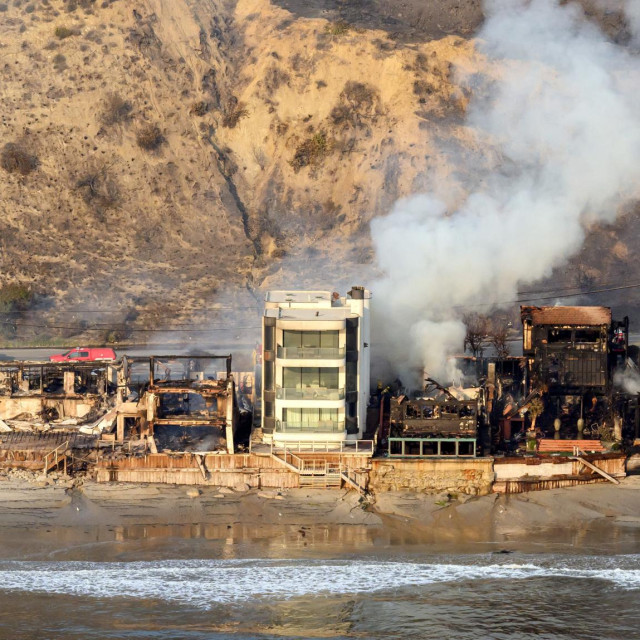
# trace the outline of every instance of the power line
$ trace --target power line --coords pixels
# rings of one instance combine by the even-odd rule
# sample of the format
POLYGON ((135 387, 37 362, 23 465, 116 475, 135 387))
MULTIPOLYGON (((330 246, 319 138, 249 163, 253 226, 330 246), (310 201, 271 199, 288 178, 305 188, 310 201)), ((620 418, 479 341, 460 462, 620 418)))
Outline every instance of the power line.
MULTIPOLYGON (((599 294, 616 291, 636 289, 640 288, 640 283, 611 286, 603 286, 599 288, 588 290, 578 290, 574 287, 544 290, 539 291, 550 295, 529 295, 536 292, 525 292, 519 293, 517 299, 508 301, 499 301, 461 305, 453 305, 453 308, 462 309, 466 308, 504 306, 511 304, 550 300, 569 297, 599 294), (529 297, 521 297, 525 294, 529 297), (573 293, 562 293, 572 291, 573 293)), ((65 329, 83 331, 96 331, 108 328, 115 329, 120 328, 132 332, 158 333, 167 332, 182 332, 205 333, 226 328, 227 327, 231 330, 249 330, 262 328, 260 326, 236 327, 229 323, 211 325, 209 329, 194 329, 183 323, 174 325, 173 327, 144 329, 140 328, 129 328, 126 322, 110 323, 94 323, 90 326, 76 325, 57 325, 20 322, 18 326, 51 329, 65 329)), ((201 311, 214 312, 218 310, 257 310, 258 306, 242 306, 209 307, 193 310, 195 312, 201 311)), ((124 313, 120 310, 77 309, 67 309, 62 313, 124 313)), ((24 315, 25 311, 0 312, 0 316, 17 315, 24 315)), ((25 313, 42 312, 48 312, 46 309, 29 310, 25 313)), ((16 322, 8 321, 0 321, 1 324, 14 326, 16 322)))
MULTIPOLYGON (((148 329, 138 328, 130 328, 125 326, 111 325, 107 326, 113 329, 120 328, 130 332, 165 333, 185 332, 186 333, 210 333, 214 331, 221 331, 226 329, 234 331, 239 330, 245 330, 260 329, 260 326, 240 327, 231 324, 220 327, 205 329, 189 329, 165 327, 166 328, 152 328, 148 329)), ((51 329, 64 329, 84 331, 104 331, 106 326, 95 327, 91 327, 64 325, 54 325, 30 323, 19 323, 18 327, 29 327, 51 329)), ((0 324, 14 326, 13 322, 2 321, 0 324)))
POLYGON ((640 288, 640 283, 616 286, 577 292, 572 294, 557 294, 545 296, 537 296, 526 298, 519 298, 515 300, 507 301, 497 301, 486 303, 477 303, 462 305, 453 305, 454 308, 465 309, 463 308, 505 306, 511 304, 518 304, 524 302, 531 302, 549 300, 553 300, 561 298, 574 297, 580 295, 590 295, 621 290, 626 290, 640 288))
MULTIPOLYGON (((79 309, 70 308, 60 309, 34 308, 27 311, 30 313, 47 313, 53 311, 57 313, 76 314, 86 313, 109 314, 124 314, 137 312, 135 309, 123 310, 79 309)), ((201 312, 205 312, 209 313, 217 311, 238 310, 257 310, 262 308, 257 305, 255 306, 240 305, 238 306, 226 306, 222 307, 218 306, 204 307, 190 310, 195 313, 201 312)), ((24 311, 17 310, 12 311, 0 312, 6 315, 24 314, 24 311)))

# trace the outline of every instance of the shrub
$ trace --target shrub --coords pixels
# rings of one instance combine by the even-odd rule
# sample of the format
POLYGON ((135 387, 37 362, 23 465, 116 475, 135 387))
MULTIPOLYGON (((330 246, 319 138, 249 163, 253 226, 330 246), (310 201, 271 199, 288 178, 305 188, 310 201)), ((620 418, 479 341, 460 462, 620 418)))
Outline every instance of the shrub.
POLYGON ((132 104, 116 93, 108 93, 103 100, 102 107, 99 117, 100 122, 105 125, 110 126, 121 123, 129 119, 132 108, 132 104))
POLYGON ((33 293, 26 285, 17 283, 4 284, 0 289, 0 313, 8 313, 14 311, 25 311, 33 297, 33 293))
POLYGON ((136 141, 139 147, 145 150, 149 151, 157 149, 164 142, 164 138, 158 126, 154 124, 146 124, 138 132, 136 136, 136 141))
POLYGON ((33 293, 26 285, 15 283, 4 285, 0 287, 0 314, 11 314, 0 320, 0 337, 5 338, 14 338, 17 330, 16 321, 26 312, 33 299, 33 293))
POLYGON ((350 26, 347 22, 340 20, 340 21, 329 23, 325 25, 325 32, 332 36, 339 36, 344 35, 349 32, 350 26))
POLYGON ((10 173, 18 173, 22 175, 27 175, 37 168, 38 164, 37 157, 31 155, 22 145, 15 143, 7 143, 0 154, 0 166, 6 171, 10 173))
POLYGON ((378 99, 377 90, 370 85, 360 82, 348 81, 345 85, 343 89, 342 95, 347 103, 360 112, 373 109, 378 99))
POLYGON ((59 53, 53 57, 53 65, 55 70, 59 72, 65 70, 67 67, 66 62, 66 58, 63 54, 59 53))
POLYGON ((238 102, 237 99, 233 98, 227 107, 223 116, 222 122, 222 126, 228 128, 234 128, 241 118, 248 116, 248 110, 243 102, 238 102))
POLYGON ((366 119, 373 120, 377 114, 381 111, 380 104, 380 98, 377 90, 369 84, 359 82, 347 81, 340 95, 340 103, 334 107, 330 113, 331 119, 334 125, 339 125, 347 123, 354 125, 359 125, 366 119))
POLYGON ((422 80, 415 80, 413 86, 413 93, 419 97, 423 97, 427 95, 430 95, 436 92, 436 88, 430 83, 426 81, 422 80))
POLYGON ((329 144, 325 134, 322 132, 317 132, 310 138, 304 141, 296 150, 294 157, 290 163, 296 173, 303 167, 318 164, 319 160, 326 156, 329 150, 329 144))
POLYGON ((77 35, 77 31, 76 31, 65 26, 59 26, 55 28, 54 34, 59 40, 65 39, 72 36, 77 35))
POLYGON ((264 86, 268 95, 272 95, 281 85, 288 85, 290 81, 290 77, 288 73, 275 65, 271 65, 266 71, 264 79, 264 86))
POLYGON ((120 196, 118 186, 108 173, 106 168, 90 167, 86 172, 80 175, 75 184, 75 188, 81 192, 84 202, 100 213, 106 210, 117 206, 120 196))
POLYGON ((191 105, 190 110, 190 114, 201 117, 205 115, 208 111, 209 107, 208 103, 205 101, 197 101, 191 105))

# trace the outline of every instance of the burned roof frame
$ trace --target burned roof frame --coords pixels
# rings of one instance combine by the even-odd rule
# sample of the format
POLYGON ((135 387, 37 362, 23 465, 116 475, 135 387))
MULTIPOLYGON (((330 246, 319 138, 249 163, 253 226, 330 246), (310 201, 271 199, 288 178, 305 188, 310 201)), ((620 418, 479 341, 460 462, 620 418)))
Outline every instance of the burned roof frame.
MULTIPOLYGON (((158 384, 155 379, 155 364, 163 361, 174 360, 197 360, 204 359, 219 360, 223 359, 226 360, 226 377, 228 380, 231 376, 232 364, 232 355, 204 354, 192 354, 188 355, 153 355, 149 357, 149 388, 158 388, 158 384)), ((175 391, 177 384, 184 381, 174 381, 176 384, 172 385, 170 383, 163 386, 171 386, 172 391, 175 391)), ((193 390, 193 384, 188 384, 186 391, 193 390)), ((197 387, 204 386, 203 381, 196 381, 201 383, 197 387)))

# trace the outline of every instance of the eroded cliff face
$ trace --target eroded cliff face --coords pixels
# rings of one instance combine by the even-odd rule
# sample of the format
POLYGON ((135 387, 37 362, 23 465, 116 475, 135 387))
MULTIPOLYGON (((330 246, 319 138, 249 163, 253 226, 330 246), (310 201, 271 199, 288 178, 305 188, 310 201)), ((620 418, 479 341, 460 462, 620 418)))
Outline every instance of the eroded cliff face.
MULTIPOLYGON (((473 152, 477 163, 499 164, 490 143, 464 124, 468 101, 486 89, 501 72, 477 52, 472 36, 482 19, 480 3, 436 2, 364 2, 264 0, 26 1, 0 2, 0 126, 2 146, 12 144, 0 177, 2 282, 25 282, 48 303, 44 323, 67 317, 65 309, 88 307, 122 311, 108 318, 145 326, 210 322, 209 305, 222 301, 250 309, 263 289, 275 286, 331 286, 369 277, 373 266, 367 222, 388 211, 397 199, 418 191, 435 191, 444 179, 457 185, 446 197, 461 200, 477 179, 460 159, 473 152)), ((622 25, 609 15, 605 27, 618 34, 622 25)), ((626 249, 618 244, 616 251, 624 259, 626 249)))

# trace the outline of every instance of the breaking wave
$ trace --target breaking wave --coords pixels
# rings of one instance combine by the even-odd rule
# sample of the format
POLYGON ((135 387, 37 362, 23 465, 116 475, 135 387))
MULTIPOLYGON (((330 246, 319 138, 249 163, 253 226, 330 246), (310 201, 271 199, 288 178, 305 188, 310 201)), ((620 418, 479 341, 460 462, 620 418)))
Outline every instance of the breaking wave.
POLYGON ((203 560, 101 563, 97 562, 39 562, 13 561, 0 563, 0 591, 33 592, 105 598, 118 597, 166 600, 206 608, 215 603, 241 602, 258 598, 281 599, 313 595, 326 596, 390 591, 439 583, 452 583, 479 580, 520 580, 532 578, 602 579, 622 589, 640 589, 640 556, 590 557, 586 559, 563 557, 561 561, 548 557, 527 558, 525 562, 496 562, 496 558, 471 556, 467 560, 459 557, 453 562, 358 561, 246 560, 203 560))

